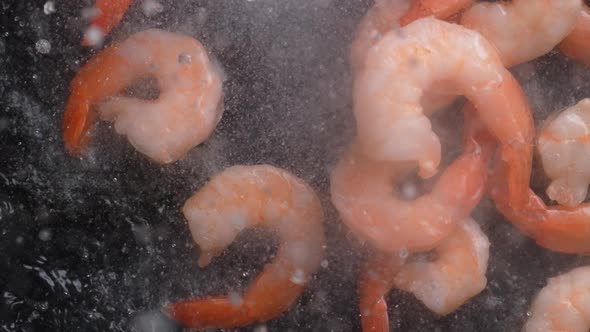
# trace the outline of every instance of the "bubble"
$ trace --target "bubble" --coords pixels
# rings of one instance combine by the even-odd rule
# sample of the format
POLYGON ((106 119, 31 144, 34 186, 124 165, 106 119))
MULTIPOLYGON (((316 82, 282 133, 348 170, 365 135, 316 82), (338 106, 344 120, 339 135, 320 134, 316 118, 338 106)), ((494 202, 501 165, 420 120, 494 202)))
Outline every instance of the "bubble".
POLYGON ((303 285, 305 282, 305 275, 303 271, 299 269, 296 269, 291 276, 290 281, 294 283, 299 285, 303 285))
POLYGON ((39 239, 43 241, 47 241, 51 240, 52 236, 52 233, 50 229, 43 229, 39 232, 38 237, 39 239))
POLYGON ((54 2, 52 1, 47 1, 44 5, 43 10, 46 15, 49 15, 55 12, 56 11, 54 2))
POLYGON ((47 54, 49 53, 51 49, 51 45, 49 41, 45 39, 41 39, 36 42, 35 47, 38 52, 42 54, 47 54))
POLYGON ((410 181, 408 182, 403 183, 400 189, 400 193, 403 199, 410 200, 415 199, 418 195, 418 189, 415 183, 414 183, 410 181))
POLYGON ((320 266, 323 268, 327 268, 329 264, 329 262, 328 261, 324 259, 324 260, 321 261, 320 266))
POLYGON ((164 6, 159 2, 155 0, 146 0, 142 2, 142 10, 144 14, 148 17, 150 17, 160 13, 164 10, 164 6))
POLYGON ((259 325, 255 327, 254 327, 253 331, 256 332, 267 332, 268 330, 266 326, 267 325, 259 325))
POLYGON ((24 243, 24 238, 21 236, 17 236, 15 240, 16 244, 20 245, 24 243))
POLYGON ((90 45, 98 45, 102 43, 104 38, 104 33, 98 27, 90 26, 86 31, 84 37, 85 41, 90 45))
POLYGON ((189 64, 192 62, 192 58, 191 54, 187 53, 181 53, 178 57, 178 62, 181 64, 189 64))

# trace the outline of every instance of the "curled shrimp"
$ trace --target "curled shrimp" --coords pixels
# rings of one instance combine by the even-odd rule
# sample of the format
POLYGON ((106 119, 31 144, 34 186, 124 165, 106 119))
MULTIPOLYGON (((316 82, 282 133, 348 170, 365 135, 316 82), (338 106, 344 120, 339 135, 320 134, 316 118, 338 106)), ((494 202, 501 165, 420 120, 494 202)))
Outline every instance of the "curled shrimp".
POLYGON ((360 303, 363 331, 389 331, 389 327, 387 315, 387 307, 384 296, 394 287, 410 292, 420 300, 427 307, 438 315, 445 315, 451 313, 464 303, 481 292, 487 284, 486 273, 489 255, 489 240, 474 220, 467 218, 434 250, 436 257, 433 261, 416 259, 412 262, 408 261, 404 264, 400 258, 393 256, 378 255, 365 268, 359 280, 360 303))
POLYGON ((586 98, 562 112, 547 123, 539 135, 537 145, 545 172, 552 181, 546 191, 548 197, 562 205, 570 207, 575 207, 584 201, 587 195, 590 182, 590 99, 586 98))
POLYGON ((425 90, 435 85, 444 83, 447 88, 465 96, 474 104, 484 124, 501 144, 500 160, 509 166, 511 203, 516 206, 524 204, 522 195, 528 188, 532 158, 532 143, 534 136, 532 116, 525 96, 519 84, 504 67, 492 46, 478 33, 460 26, 425 17, 403 28, 390 32, 370 49, 363 72, 354 80, 354 111, 357 122, 358 139, 364 153, 373 160, 388 161, 418 161, 421 177, 429 177, 436 173, 440 162, 441 148, 439 138, 432 130, 430 122, 423 113, 420 101, 425 90))
POLYGON ((475 4, 463 13, 460 22, 466 27, 478 31, 497 47, 500 56, 505 66, 510 67, 532 60, 551 51, 557 45, 573 30, 576 23, 576 18, 581 9, 582 0, 514 0, 510 2, 480 3, 475 4))
POLYGON ((96 11, 96 15, 92 19, 89 27, 86 31, 82 40, 82 44, 86 46, 98 45, 103 39, 112 29, 118 25, 132 1, 133 0, 97 0, 94 7, 96 11))
MULTIPOLYGON (((409 23, 407 14, 410 9, 415 7, 417 2, 413 1, 411 4, 409 0, 386 0, 382 1, 377 1, 374 6, 370 8, 357 27, 356 34, 351 47, 351 61, 353 73, 357 74, 363 70, 366 57, 369 50, 380 38, 384 34, 392 30, 400 27, 402 18, 406 18, 405 24, 409 23)), ((436 89, 432 88, 423 97, 421 101, 426 115, 449 106, 457 97, 444 90, 440 91, 436 89)), ((429 12, 418 13, 412 11, 411 16, 414 20, 426 16, 429 12)))
POLYGON ((495 148, 493 140, 474 117, 473 108, 465 110, 466 118, 464 152, 441 175, 431 192, 413 200, 404 200, 395 193, 393 183, 414 168, 414 164, 385 162, 376 162, 365 157, 357 143, 353 144, 343 156, 331 174, 331 199, 344 223, 354 231, 357 236, 379 250, 387 252, 396 252, 404 249, 411 252, 431 250, 455 228, 456 221, 466 218, 479 202, 483 194, 488 172, 487 164, 495 148))
POLYGON ((223 112, 222 93, 222 81, 219 70, 209 59, 205 48, 196 40, 190 37, 154 29, 136 33, 126 40, 102 51, 85 64, 71 82, 71 91, 64 114, 64 136, 67 149, 74 154, 81 154, 88 143, 88 131, 92 126, 94 117, 90 108, 96 105, 103 120, 115 121, 115 129, 119 134, 126 135, 133 146, 139 151, 155 161, 162 163, 169 163, 180 159, 191 149, 205 140, 211 133, 220 119, 223 112), (113 94, 120 92, 136 80, 154 75, 159 82, 160 94, 157 100, 144 100, 127 97, 112 97, 113 94))
POLYGON ((542 131, 538 141, 539 150, 545 171, 554 180, 548 189, 548 195, 571 206, 556 205, 548 206, 529 188, 524 198, 527 204, 520 208, 512 207, 506 196, 507 186, 502 167, 496 167, 495 172, 494 188, 492 192, 492 197, 501 213, 525 234, 535 239, 540 246, 557 251, 567 253, 590 254, 590 203, 585 203, 572 207, 585 199, 588 182, 587 173, 588 155, 584 150, 587 143, 589 118, 588 114, 589 100, 583 100, 577 105, 554 118, 542 131))
POLYGON ((258 226, 267 227, 278 235, 281 241, 277 254, 258 276, 240 301, 233 301, 227 296, 185 300, 171 305, 166 308, 171 317, 186 326, 194 328, 216 327, 221 328, 231 328, 268 320, 277 316, 289 308, 303 291, 307 282, 318 268, 324 252, 323 213, 319 199, 311 188, 306 183, 285 171, 271 166, 260 165, 256 166, 234 166, 213 177, 207 184, 186 202, 182 210, 187 220, 194 240, 201 248, 200 267, 205 266, 228 246, 243 229, 258 226))
POLYGON ((523 332, 567 331, 568 332, 587 332, 590 328, 590 266, 576 268, 556 277, 550 278, 546 286, 537 295, 532 304, 530 311, 530 317, 523 328, 523 332))
POLYGON ((590 10, 585 4, 578 14, 576 24, 573 30, 559 45, 559 50, 568 56, 578 61, 587 65, 590 65, 590 10))

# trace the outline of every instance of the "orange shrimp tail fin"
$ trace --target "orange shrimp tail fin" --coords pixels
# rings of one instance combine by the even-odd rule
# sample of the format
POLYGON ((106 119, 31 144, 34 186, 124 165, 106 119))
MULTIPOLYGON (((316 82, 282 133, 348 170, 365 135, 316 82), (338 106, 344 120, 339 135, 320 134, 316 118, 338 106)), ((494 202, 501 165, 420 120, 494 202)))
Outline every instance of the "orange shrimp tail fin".
MULTIPOLYGON (((98 11, 97 15, 91 22, 91 28, 97 29, 103 36, 107 35, 112 29, 118 25, 132 1, 133 0, 97 0, 95 6, 98 11)), ((85 34, 82 41, 82 45, 86 46, 90 46, 96 43, 92 38, 85 34)))
MULTIPOLYGON (((400 19, 400 24, 404 26, 418 19, 430 16, 440 19, 447 19, 452 17, 471 5, 476 0, 453 0, 449 1, 433 0, 412 0, 410 7, 406 14, 400 19)), ((456 18, 452 19, 456 21, 456 18)))
POLYGON ((71 96, 66 107, 64 114, 63 123, 64 139, 67 150, 72 154, 77 155, 82 153, 84 148, 88 145, 89 139, 88 132, 95 120, 95 116, 90 111, 90 103, 86 100, 81 100, 75 96, 71 96))
POLYGON ((301 271, 297 270, 285 262, 275 262, 267 265, 251 286, 241 301, 231 301, 227 298, 220 297, 214 298, 188 300, 169 305, 165 309, 169 316, 184 326, 192 328, 235 328, 269 320, 278 316, 288 309, 297 299, 305 289, 305 283, 291 280, 301 278, 307 280, 306 276, 301 276, 301 271))
POLYGON ((393 286, 393 280, 405 261, 398 255, 387 256, 384 254, 376 253, 364 267, 360 274, 358 287, 360 299, 359 306, 361 317, 362 331, 366 332, 370 331, 375 332, 389 332, 389 322, 386 302, 385 297, 393 286))
POLYGON ((193 328, 205 328, 209 327, 226 328, 230 328, 247 325, 251 323, 251 319, 248 315, 245 308, 236 303, 232 303, 228 298, 219 297, 215 298, 199 299, 182 301, 166 306, 164 310, 168 316, 181 324, 181 325, 193 328))

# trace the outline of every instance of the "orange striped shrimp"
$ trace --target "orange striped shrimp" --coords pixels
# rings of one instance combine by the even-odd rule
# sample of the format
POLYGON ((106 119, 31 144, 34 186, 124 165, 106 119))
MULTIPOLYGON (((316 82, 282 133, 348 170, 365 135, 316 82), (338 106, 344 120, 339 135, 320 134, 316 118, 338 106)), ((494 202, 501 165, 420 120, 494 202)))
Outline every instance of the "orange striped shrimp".
POLYGON ((84 65, 71 82, 71 91, 65 110, 63 123, 65 143, 68 150, 72 153, 78 155, 84 152, 89 140, 88 133, 93 124, 94 113, 90 110, 95 105, 102 120, 115 121, 115 130, 120 134, 127 135, 130 142, 137 150, 158 163, 170 163, 182 158, 188 151, 208 138, 223 114, 222 81, 220 70, 210 60, 204 47, 196 40, 187 36, 153 29, 137 33, 127 39, 100 52, 84 65), (157 78, 160 90, 159 98, 155 100, 145 100, 128 97, 113 97, 135 81, 152 75, 157 78))
POLYGON ((282 240, 277 254, 238 301, 226 296, 184 300, 165 307, 170 316, 185 326, 193 328, 234 328, 272 319, 288 309, 304 290, 305 286, 319 266, 324 253, 325 241, 323 227, 323 212, 320 201, 310 186, 286 171, 265 165, 252 166, 234 166, 213 177, 208 183, 186 202, 182 209, 194 239, 201 249, 200 266, 204 267, 228 246, 243 229, 259 226, 269 228, 282 240))
POLYGON ((487 165, 495 149, 495 141, 475 118, 475 113, 469 105, 465 112, 466 116, 464 152, 442 174, 430 193, 412 200, 404 200, 394 191, 393 184, 416 166, 412 163, 388 162, 377 162, 365 157, 358 143, 353 144, 343 156, 331 174, 331 199, 343 222, 360 238, 375 248, 385 252, 395 252, 406 249, 411 252, 430 250, 451 233, 456 226, 456 221, 464 219, 479 202, 483 194, 488 172, 487 165))
POLYGON ((508 175, 511 179, 509 195, 514 206, 524 205, 523 195, 528 189, 531 168, 534 133, 532 117, 527 100, 519 84, 505 68, 498 57, 494 47, 479 34, 463 27, 430 18, 425 18, 416 21, 403 28, 388 33, 370 49, 362 73, 355 78, 353 99, 359 143, 363 152, 370 158, 377 161, 418 161, 421 177, 429 177, 437 172, 441 154, 439 138, 433 132, 429 121, 422 110, 421 100, 425 90, 442 83, 457 94, 465 95, 475 106, 484 124, 499 141, 502 162, 510 166, 508 175))
POLYGON ((458 228, 440 243, 435 250, 437 257, 434 261, 424 261, 418 260, 405 262, 396 254, 389 256, 381 254, 373 258, 363 270, 359 279, 360 303, 363 331, 385 332, 389 330, 387 307, 384 296, 394 287, 413 293, 427 307, 438 315, 447 315, 455 310, 464 303, 481 292, 487 284, 486 273, 489 254, 489 240, 474 220, 469 218, 460 222, 458 228))
POLYGON ((112 29, 118 25, 132 1, 133 0, 97 0, 94 7, 97 13, 92 19, 89 27, 86 31, 83 38, 82 44, 86 46, 98 45, 103 39, 112 29))
POLYGON ((501 166, 495 166, 494 187, 491 192, 497 207, 504 216, 525 234, 535 239, 540 246, 557 251, 567 253, 590 254, 590 203, 580 203, 585 199, 589 180, 587 170, 590 158, 587 148, 590 129, 590 100, 586 99, 553 118, 542 129, 538 139, 538 149, 545 171, 553 181, 547 190, 548 195, 552 198, 557 200, 564 205, 547 206, 530 188, 523 198, 527 203, 522 207, 514 209, 506 195, 509 180, 504 177, 505 169, 501 166))
POLYGON ((549 52, 555 47, 573 30, 576 23, 576 18, 582 7, 582 0, 514 0, 510 2, 488 2, 476 3, 462 14, 460 23, 466 27, 479 32, 498 49, 498 53, 506 67, 511 67, 532 60, 549 52))

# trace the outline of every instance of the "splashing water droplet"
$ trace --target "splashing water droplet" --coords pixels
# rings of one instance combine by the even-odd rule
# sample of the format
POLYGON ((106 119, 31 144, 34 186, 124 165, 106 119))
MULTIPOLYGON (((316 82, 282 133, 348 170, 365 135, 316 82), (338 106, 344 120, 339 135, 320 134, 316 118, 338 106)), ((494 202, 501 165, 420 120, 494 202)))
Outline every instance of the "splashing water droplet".
POLYGON ((51 45, 49 41, 45 39, 41 39, 36 42, 35 47, 38 52, 42 54, 47 54, 49 53, 51 49, 51 45))
POLYGON ((48 15, 49 15, 55 12, 56 11, 55 7, 55 3, 52 1, 47 1, 44 5, 43 9, 45 14, 48 15))
POLYGON ((253 330, 255 332, 267 332, 268 330, 266 326, 267 325, 260 325, 256 326, 253 330))
POLYGON ((52 236, 52 233, 50 229, 43 229, 39 232, 38 237, 39 239, 43 241, 47 241, 51 240, 52 236))
POLYGON ((298 269, 296 270, 295 270, 291 276, 290 281, 296 284, 301 285, 305 283, 305 275, 303 271, 298 269))
POLYGON ((98 27, 90 26, 86 31, 84 37, 86 41, 89 45, 98 45, 102 43, 104 38, 104 34, 98 27))

